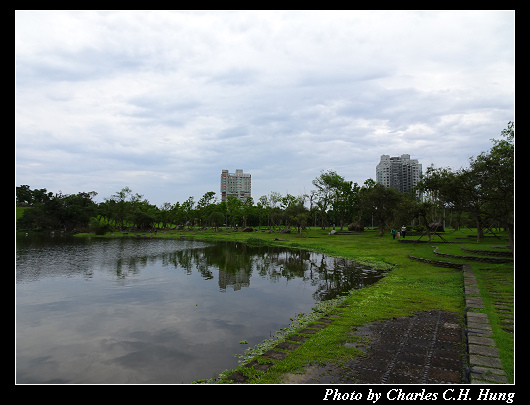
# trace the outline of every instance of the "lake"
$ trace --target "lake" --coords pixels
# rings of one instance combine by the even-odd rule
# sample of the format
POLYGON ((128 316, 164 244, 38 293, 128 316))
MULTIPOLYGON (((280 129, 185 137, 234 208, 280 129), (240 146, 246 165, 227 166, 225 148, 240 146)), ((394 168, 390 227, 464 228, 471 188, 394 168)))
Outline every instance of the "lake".
POLYGON ((16 247, 16 383, 188 383, 198 379, 209 378, 239 363, 235 355, 271 336, 279 329, 287 326, 295 314, 310 311, 316 302, 326 300, 373 283, 383 276, 380 272, 348 260, 334 258, 311 252, 272 247, 253 247, 240 243, 223 242, 215 243, 163 239, 139 240, 128 238, 116 239, 76 238, 65 236, 18 236, 16 247), (239 344, 244 339, 248 344, 239 344))

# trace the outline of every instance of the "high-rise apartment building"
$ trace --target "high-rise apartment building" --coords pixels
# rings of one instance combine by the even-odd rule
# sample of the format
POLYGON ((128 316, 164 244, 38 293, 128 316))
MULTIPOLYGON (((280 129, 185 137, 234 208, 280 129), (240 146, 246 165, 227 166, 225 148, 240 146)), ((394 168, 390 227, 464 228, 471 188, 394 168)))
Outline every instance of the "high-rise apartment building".
POLYGON ((227 201, 230 196, 234 196, 238 198, 244 202, 249 197, 251 197, 251 174, 247 173, 243 173, 243 170, 237 169, 235 173, 231 173, 227 170, 222 170, 221 177, 221 201, 227 201))
POLYGON ((382 155, 380 162, 376 168, 376 182, 383 185, 397 189, 402 192, 410 192, 415 185, 419 182, 422 171, 422 166, 417 159, 410 159, 410 154, 403 154, 399 157, 390 157, 390 155, 382 155))

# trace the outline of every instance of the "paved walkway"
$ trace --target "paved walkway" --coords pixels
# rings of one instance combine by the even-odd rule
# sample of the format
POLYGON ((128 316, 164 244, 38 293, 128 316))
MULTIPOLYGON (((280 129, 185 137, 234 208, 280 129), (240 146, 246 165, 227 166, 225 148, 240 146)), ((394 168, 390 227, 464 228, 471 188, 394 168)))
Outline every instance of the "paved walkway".
POLYGON ((507 377, 504 371, 499 357, 499 353, 492 338, 492 331, 487 314, 478 311, 485 309, 471 265, 464 265, 464 292, 466 303, 467 337, 468 343, 469 357, 470 379, 472 384, 491 383, 508 383, 507 377))
POLYGON ((304 375, 289 375, 288 383, 321 384, 339 383, 344 384, 375 384, 462 383, 465 379, 465 352, 463 342, 463 331, 456 315, 450 312, 438 311, 420 312, 413 316, 372 323, 362 327, 351 333, 356 336, 369 338, 365 344, 350 344, 368 353, 345 364, 341 367, 328 366, 320 367, 309 367, 304 375))

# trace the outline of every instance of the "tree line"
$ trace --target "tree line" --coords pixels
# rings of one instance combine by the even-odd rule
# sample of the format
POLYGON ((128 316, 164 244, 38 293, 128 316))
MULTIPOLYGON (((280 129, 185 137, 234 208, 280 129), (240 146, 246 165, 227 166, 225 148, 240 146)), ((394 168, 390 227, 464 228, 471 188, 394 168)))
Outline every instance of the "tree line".
POLYGON ((501 134, 504 139, 498 140, 492 139, 493 145, 490 150, 469 159, 469 167, 456 170, 449 168, 436 168, 431 165, 423 176, 418 188, 427 194, 429 200, 434 205, 450 210, 455 216, 455 229, 461 225, 463 219, 468 218, 477 229, 477 241, 483 238, 485 229, 491 231, 495 227, 503 227, 508 231, 509 241, 513 249, 515 190, 514 177, 515 172, 514 161, 515 156, 514 139, 514 122, 510 121, 501 134))
POLYGON ((513 235, 514 213, 514 123, 509 121, 507 128, 500 134, 506 139, 494 140, 490 150, 470 159, 470 167, 458 169, 429 167, 412 193, 403 193, 368 179, 361 185, 347 180, 333 170, 323 171, 312 182, 314 188, 308 193, 297 196, 272 192, 257 199, 249 198, 244 202, 235 197, 225 201, 219 201, 214 191, 207 191, 197 202, 192 196, 183 202, 165 203, 159 206, 153 205, 141 195, 125 187, 98 204, 94 200, 96 192, 82 192, 75 194, 50 193, 45 189, 31 189, 27 184, 16 188, 16 201, 19 206, 28 206, 16 226, 22 229, 80 231, 89 229, 100 234, 115 229, 137 229, 185 227, 213 227, 216 231, 221 227, 293 228, 299 233, 308 226, 334 226, 361 231, 367 226, 378 226, 380 235, 392 227, 410 226, 417 231, 429 230, 428 224, 443 223, 445 218, 456 229, 462 226, 476 227, 479 241, 483 236, 485 230, 503 226, 513 235))

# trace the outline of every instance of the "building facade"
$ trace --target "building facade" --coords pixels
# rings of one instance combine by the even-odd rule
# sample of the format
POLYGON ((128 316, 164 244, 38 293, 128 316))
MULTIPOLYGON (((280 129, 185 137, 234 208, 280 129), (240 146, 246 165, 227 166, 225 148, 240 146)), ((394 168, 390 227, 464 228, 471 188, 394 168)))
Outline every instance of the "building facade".
POLYGON ((422 166, 417 159, 410 159, 410 154, 403 154, 399 157, 390 157, 390 155, 382 155, 380 162, 376 168, 376 182, 383 185, 397 189, 404 193, 410 192, 417 184, 419 182, 422 171, 422 166))
POLYGON ((227 170, 222 170, 221 177, 221 185, 220 189, 221 193, 221 201, 227 201, 229 197, 233 196, 238 198, 242 201, 245 202, 248 197, 251 197, 251 174, 245 173, 241 169, 237 169, 235 173, 231 173, 227 170))

